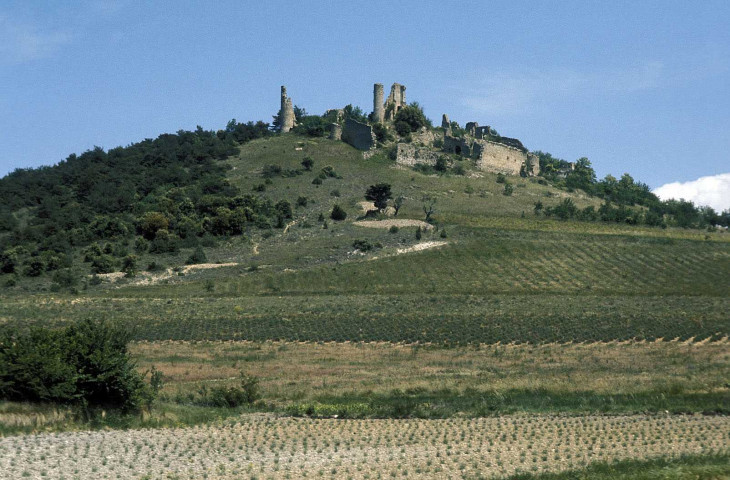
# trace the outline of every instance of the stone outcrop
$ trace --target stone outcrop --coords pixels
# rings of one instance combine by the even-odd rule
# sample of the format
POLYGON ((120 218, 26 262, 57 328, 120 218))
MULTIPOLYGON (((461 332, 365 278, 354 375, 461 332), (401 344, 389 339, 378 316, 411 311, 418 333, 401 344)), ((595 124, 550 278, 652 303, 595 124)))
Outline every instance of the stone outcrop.
POLYGON ((406 87, 397 83, 393 83, 390 93, 385 103, 385 121, 393 121, 397 113, 402 107, 406 106, 406 97, 405 93, 406 87))
POLYGON ((385 118, 384 93, 384 89, 383 84, 379 83, 374 83, 373 105, 372 122, 383 123, 385 118))
POLYGON ((346 118, 342 129, 341 140, 358 149, 367 151, 375 147, 377 140, 372 128, 370 125, 356 121, 350 118, 346 118))
POLYGON ((281 132, 284 133, 289 132, 295 125, 295 118, 292 100, 287 95, 287 91, 285 86, 281 86, 281 105, 279 115, 279 121, 281 132))
POLYGON ((429 148, 419 148, 412 144, 402 143, 398 143, 396 146, 396 163, 400 165, 409 166, 413 166, 419 164, 434 166, 435 165, 440 154, 429 148))

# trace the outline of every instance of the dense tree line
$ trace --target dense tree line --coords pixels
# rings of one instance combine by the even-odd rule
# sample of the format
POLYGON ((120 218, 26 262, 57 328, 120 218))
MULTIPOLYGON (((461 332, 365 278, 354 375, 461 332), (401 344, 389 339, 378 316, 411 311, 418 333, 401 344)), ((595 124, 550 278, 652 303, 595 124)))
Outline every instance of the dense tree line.
POLYGON ((595 172, 587 158, 578 159, 573 165, 548 153, 536 151, 540 161, 541 175, 558 187, 572 191, 578 189, 605 200, 599 209, 587 208, 580 212, 572 202, 563 201, 555 207, 543 208, 541 201, 536 204, 535 212, 560 218, 574 218, 633 224, 643 224, 655 226, 677 226, 685 228, 703 228, 714 225, 730 226, 730 209, 718 214, 712 207, 696 206, 690 201, 673 199, 662 201, 650 190, 649 186, 641 182, 636 182, 627 172, 618 179, 609 174, 603 180, 597 180, 595 172))
POLYGON ((135 254, 173 252, 182 247, 195 247, 202 239, 226 235, 241 235, 248 227, 271 228, 281 216, 292 215, 288 202, 274 204, 268 199, 253 195, 242 195, 225 177, 228 166, 221 160, 238 153, 240 144, 272 134, 268 124, 261 122, 237 123, 234 118, 222 131, 206 131, 199 127, 194 131, 181 131, 106 151, 98 146, 79 155, 73 154, 57 165, 16 170, 0 180, 0 273, 13 273, 34 276, 71 267, 75 252, 82 250, 93 271, 103 273, 121 268, 135 269, 135 254))

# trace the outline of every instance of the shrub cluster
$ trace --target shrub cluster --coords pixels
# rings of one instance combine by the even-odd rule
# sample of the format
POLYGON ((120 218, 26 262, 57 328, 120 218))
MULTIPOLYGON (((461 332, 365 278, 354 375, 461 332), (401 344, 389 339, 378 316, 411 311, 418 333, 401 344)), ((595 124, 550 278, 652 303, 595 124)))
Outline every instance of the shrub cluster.
POLYGON ((119 408, 126 411, 137 410, 153 401, 154 391, 143 379, 127 351, 128 333, 105 322, 85 320, 59 330, 33 327, 27 332, 7 328, 0 332, 0 398, 7 400, 68 403, 119 408))

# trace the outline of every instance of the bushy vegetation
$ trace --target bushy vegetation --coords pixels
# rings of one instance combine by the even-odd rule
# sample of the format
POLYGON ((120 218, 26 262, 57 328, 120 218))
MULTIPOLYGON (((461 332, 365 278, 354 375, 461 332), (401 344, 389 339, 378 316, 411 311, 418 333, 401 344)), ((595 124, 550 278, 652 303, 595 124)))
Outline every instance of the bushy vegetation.
MULTIPOLYGON (((130 248, 140 253, 161 254, 175 252, 180 248, 200 246, 202 238, 241 235, 249 228, 270 229, 279 217, 289 218, 290 211, 262 196, 243 194, 226 179, 227 166, 223 160, 238 153, 238 145, 271 134, 267 125, 261 122, 241 124, 232 119, 223 131, 181 131, 106 151, 98 147, 79 155, 71 155, 56 166, 17 170, 0 180, 0 227, 7 232, 0 237, 0 273, 35 277, 73 267, 81 256, 92 273, 109 273, 129 265, 130 248)), ((275 164, 263 169, 265 178, 286 174, 275 164)))
POLYGON ((399 135, 404 137, 413 132, 416 132, 425 126, 431 127, 431 122, 425 115, 422 108, 416 101, 410 104, 401 108, 396 114, 394 121, 394 126, 396 131, 399 135))
POLYGON ((7 400, 67 403, 120 408, 127 411, 138 409, 152 401, 154 392, 142 379, 128 353, 127 346, 130 336, 127 332, 103 322, 84 320, 59 330, 53 330, 42 327, 31 327, 28 332, 6 327, 0 334, 0 398, 7 400))
POLYGON ((578 189, 605 200, 599 211, 591 210, 579 211, 568 204, 559 205, 552 210, 547 209, 543 212, 549 216, 553 215, 563 219, 572 218, 589 221, 602 220, 600 221, 657 226, 676 226, 684 228, 703 228, 713 225, 730 226, 730 209, 718 214, 712 207, 696 206, 690 201, 673 199, 662 201, 650 190, 649 186, 641 182, 636 182, 627 172, 618 179, 609 174, 599 182, 588 158, 580 158, 573 165, 546 152, 536 151, 540 161, 541 175, 557 186, 572 191, 578 189))

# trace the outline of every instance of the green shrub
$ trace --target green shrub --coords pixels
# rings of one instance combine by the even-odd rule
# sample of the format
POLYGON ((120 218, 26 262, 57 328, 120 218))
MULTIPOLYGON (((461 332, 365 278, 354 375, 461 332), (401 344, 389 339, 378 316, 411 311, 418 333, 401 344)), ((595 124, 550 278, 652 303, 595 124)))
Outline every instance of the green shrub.
POLYGON ((91 267, 92 273, 97 274, 102 274, 111 273, 115 271, 115 262, 112 256, 102 254, 99 256, 92 259, 92 263, 91 267))
POLYGON ((352 242, 353 249, 354 248, 362 252, 367 252, 372 250, 377 246, 373 244, 372 244, 369 240, 358 239, 352 242))
POLYGON ((123 258, 121 271, 125 273, 130 276, 133 276, 137 270, 137 263, 138 257, 135 255, 128 255, 123 258))
POLYGON ((43 273, 45 269, 45 265, 40 258, 32 258, 28 263, 25 269, 24 274, 29 277, 38 277, 43 273))
POLYGON ((137 370, 127 350, 129 332, 104 322, 85 320, 60 330, 31 327, 28 333, 6 327, 0 334, 0 399, 19 401, 71 403, 120 408, 124 410, 137 410, 152 400, 152 393, 137 370))
POLYGON ((78 276, 74 275, 71 269, 66 268, 55 271, 53 277, 53 281, 62 287, 72 287, 78 285, 78 276))
POLYGON ((498 173, 496 177, 496 183, 498 183, 502 184, 506 183, 506 178, 504 174, 500 173, 498 173))
POLYGON ((261 397, 259 383, 259 378, 246 374, 243 371, 240 375, 240 382, 238 386, 218 387, 213 388, 209 391, 205 390, 201 390, 201 397, 199 403, 209 406, 232 408, 252 404, 261 397))
POLYGON ((415 132, 425 126, 430 126, 431 122, 426 117, 421 107, 418 103, 414 102, 401 108, 396 114, 394 119, 395 123, 395 128, 399 135, 404 136, 411 132, 415 132))
POLYGON ((448 168, 448 159, 446 156, 442 155, 440 156, 439 156, 435 163, 434 168, 437 172, 444 173, 448 168))
POLYGON ((330 217, 332 220, 341 221, 346 219, 347 215, 347 213, 337 204, 335 204, 331 212, 330 217))
POLYGON ((188 258, 186 261, 186 264, 198 264, 207 262, 207 257, 202 247, 198 246, 188 258))
POLYGON ((399 227, 395 225, 392 225, 389 229, 389 233, 393 234, 398 233, 399 229, 399 227))
MULTIPOLYGON (((173 253, 178 251, 178 237, 167 230, 159 230, 150 245, 149 253, 173 253)), ((97 273, 103 273, 102 271, 97 273)))
POLYGON ((338 176, 333 167, 329 165, 322 168, 320 175, 323 179, 326 178, 337 178, 338 176))
POLYGON ((282 169, 280 166, 272 164, 263 166, 261 177, 270 179, 280 175, 282 173, 282 169))
POLYGON ((513 185, 509 183, 505 183, 504 186, 503 195, 507 196, 511 196, 513 194, 514 190, 514 189, 513 185))

